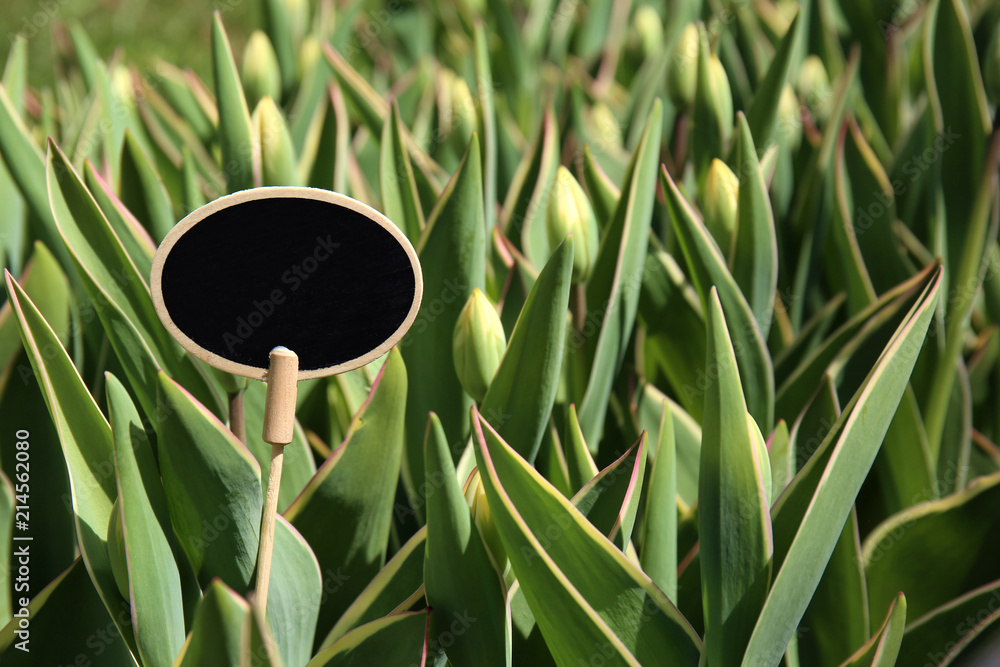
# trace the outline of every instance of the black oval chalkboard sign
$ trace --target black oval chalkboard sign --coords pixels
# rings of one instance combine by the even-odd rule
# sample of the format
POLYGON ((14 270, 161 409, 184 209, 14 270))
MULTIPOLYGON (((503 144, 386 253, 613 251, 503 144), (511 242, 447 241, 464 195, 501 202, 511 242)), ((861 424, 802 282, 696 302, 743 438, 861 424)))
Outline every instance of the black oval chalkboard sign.
POLYGON ((344 195, 315 188, 263 187, 223 196, 186 216, 165 237, 154 256, 151 278, 152 299, 161 321, 186 350, 215 367, 237 375, 263 379, 269 366, 269 352, 277 346, 284 346, 299 355, 299 380, 330 375, 362 366, 387 352, 406 332, 416 316, 422 295, 422 276, 415 250, 400 230, 380 212, 344 195))

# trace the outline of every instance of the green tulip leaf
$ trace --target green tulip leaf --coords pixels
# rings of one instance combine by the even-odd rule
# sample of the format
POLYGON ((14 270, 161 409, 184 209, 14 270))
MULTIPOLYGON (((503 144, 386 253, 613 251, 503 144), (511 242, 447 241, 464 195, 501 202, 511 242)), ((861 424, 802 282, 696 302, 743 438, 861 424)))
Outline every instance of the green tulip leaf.
MULTIPOLYGON (((998 546, 997 514, 994 510, 1000 497, 1000 475, 996 474, 974 480, 967 489, 942 499, 923 502, 894 515, 875 528, 865 539, 863 547, 864 564, 867 577, 869 602, 873 619, 882 614, 898 591, 906 593, 911 616, 920 617, 973 589, 1000 578, 1000 567, 987 555, 998 546), (960 538, 963 548, 955 550, 955 545, 960 538)), ((926 489, 927 496, 933 494, 933 489, 926 489)))
POLYGON ((772 535, 770 516, 771 477, 769 463, 758 428, 747 411, 735 355, 718 293, 714 287, 710 296, 707 321, 708 350, 707 367, 715 369, 717 376, 707 389, 703 424, 699 486, 699 531, 703 597, 705 601, 705 630, 706 650, 712 664, 731 664, 740 660, 766 597, 771 577, 772 535))
POLYGON ((158 378, 156 434, 158 458, 171 521, 175 532, 202 586, 207 587, 216 577, 236 591, 247 591, 256 565, 261 513, 263 505, 259 465, 247 449, 217 418, 175 381, 160 372, 158 378))
POLYGON ((509 639, 506 635, 505 606, 506 591, 503 581, 472 517, 456 475, 447 438, 439 420, 431 412, 424 446, 425 452, 427 534, 424 567, 424 582, 428 604, 434 611, 430 619, 429 637, 432 643, 443 647, 450 663, 456 667, 484 665, 510 665, 509 639), (461 633, 454 631, 456 622, 460 625, 469 624, 461 633))
POLYGON ((778 253, 773 214, 766 185, 757 156, 757 152, 747 119, 743 114, 739 112, 737 120, 739 140, 737 144, 737 173, 740 183, 738 197, 736 238, 733 247, 732 270, 733 278, 745 296, 760 328, 762 337, 766 339, 770 329, 773 312, 778 273, 778 253))
POLYGON ((625 178, 622 197, 608 226, 605 230, 594 266, 586 287, 587 314, 584 329, 574 339, 571 357, 588 369, 586 387, 578 404, 580 423, 586 441, 594 454, 598 450, 614 378, 623 363, 636 318, 654 201, 661 129, 662 104, 655 103, 647 120, 643 134, 635 150, 625 178))
POLYGON ((276 522, 272 557, 275 565, 271 570, 268 592, 266 617, 281 663, 285 665, 304 665, 313 654, 314 639, 323 590, 323 583, 318 562, 308 544, 283 516, 276 516, 276 522))
MULTIPOLYGON (((427 529, 425 525, 417 531, 370 581, 364 590, 343 614, 320 646, 321 651, 327 648, 350 630, 394 612, 414 596, 414 591, 419 593, 420 600, 424 598, 423 591, 425 551, 427 529)), ((324 596, 335 593, 336 589, 329 591, 324 588, 324 596)), ((332 583, 331 588, 340 584, 332 583)))
POLYGON ((123 203, 145 227, 155 242, 161 241, 177 221, 174 215, 169 195, 161 177, 157 172, 150 159, 139 144, 130 130, 125 130, 124 142, 121 157, 121 199, 123 203))
POLYGON ((249 111, 228 37, 223 25, 221 13, 217 10, 214 14, 212 29, 212 53, 213 73, 218 110, 217 136, 221 151, 222 166, 225 177, 224 189, 230 193, 253 187, 259 182, 259 148, 253 130, 249 111))
POLYGON ((944 666, 952 663, 957 655, 975 638, 990 627, 1000 616, 996 600, 1000 592, 1000 579, 970 591, 908 623, 900 649, 898 664, 912 664, 929 658, 944 666))
POLYGON ((130 649, 135 649, 134 639, 119 616, 120 605, 123 601, 113 577, 107 546, 107 529, 114 500, 117 495, 114 473, 114 451, 110 427, 56 335, 27 295, 9 273, 5 273, 7 295, 20 329, 22 340, 58 435, 70 481, 70 490, 80 552, 99 596, 130 649))
POLYGON ((426 666, 431 611, 417 611, 389 615, 356 628, 341 637, 328 648, 315 656, 305 667, 367 667, 374 664, 426 666))
POLYGON ((554 251, 535 282, 519 315, 500 365, 481 405, 480 411, 499 433, 530 461, 535 460, 547 429, 559 382, 563 359, 567 310, 573 265, 574 243, 572 237, 568 237, 554 251), (531 364, 524 363, 524 359, 533 359, 531 364))
POLYGON ((191 631, 175 664, 179 667, 199 667, 203 665, 212 665, 218 667, 241 667, 248 656, 251 633, 252 613, 249 603, 217 578, 208 585, 196 613, 191 631))
MULTIPOLYGON (((670 206, 673 226, 690 272, 693 283, 701 298, 703 310, 707 311, 710 305, 710 290, 715 286, 723 307, 737 359, 739 373, 749 412, 762 430, 770 431, 775 411, 773 367, 761 330, 750 307, 729 271, 723 256, 708 230, 689 205, 665 169, 661 173, 661 181, 670 206)), ((705 370, 706 375, 715 368, 705 370)))
POLYGON ((639 665, 665 661, 691 666, 698 664, 701 646, 698 637, 660 589, 566 499, 509 446, 483 418, 477 415, 475 452, 492 515, 526 599, 557 665, 587 664, 596 655, 620 664, 639 665))
POLYGON ((854 654, 842 663, 840 667, 891 667, 897 663, 897 659, 904 633, 907 611, 907 604, 905 595, 900 592, 894 598, 891 603, 885 619, 879 631, 854 654))
POLYGON ((637 442, 615 461, 595 476, 576 493, 570 501, 596 528, 624 552, 629 545, 634 525, 644 478, 647 455, 646 435, 644 431, 637 442))
POLYGON ((115 466, 119 505, 128 567, 128 590, 133 608, 132 629, 143 665, 171 666, 185 641, 184 610, 180 575, 170 543, 171 530, 165 497, 154 455, 140 417, 125 388, 117 378, 109 374, 107 380, 108 403, 115 453, 115 466))
POLYGON ((418 241, 426 224, 420 200, 409 152, 403 141, 403 125, 397 104, 393 104, 382 128, 380 151, 380 187, 383 209, 386 216, 397 224, 413 242, 418 241))
POLYGON ((407 370, 398 351, 394 350, 389 353, 365 403, 354 417, 345 440, 322 465, 284 515, 309 544, 319 563, 324 589, 330 586, 332 590, 321 602, 317 630, 324 636, 369 582, 383 567, 393 514, 396 489, 403 452, 404 423, 403 413, 407 398, 407 370))
POLYGON ((941 274, 938 269, 931 284, 927 286, 884 350, 878 361, 823 443, 833 448, 795 537, 777 573, 755 627, 743 661, 743 665, 752 665, 762 659, 771 662, 776 647, 784 650, 791 638, 823 573, 826 562, 834 550, 859 489, 870 468, 904 391, 929 325, 939 295, 941 274))
POLYGON ((81 656, 99 655, 103 667, 137 667, 139 663, 125 642, 119 641, 116 634, 123 628, 129 633, 129 611, 127 603, 121 599, 112 614, 105 607, 82 559, 77 558, 70 567, 34 595, 27 607, 29 618, 28 641, 19 647, 24 638, 14 634, 19 629, 17 619, 5 625, 0 632, 0 658, 5 666, 20 667, 37 667, 41 665, 72 665, 81 656))

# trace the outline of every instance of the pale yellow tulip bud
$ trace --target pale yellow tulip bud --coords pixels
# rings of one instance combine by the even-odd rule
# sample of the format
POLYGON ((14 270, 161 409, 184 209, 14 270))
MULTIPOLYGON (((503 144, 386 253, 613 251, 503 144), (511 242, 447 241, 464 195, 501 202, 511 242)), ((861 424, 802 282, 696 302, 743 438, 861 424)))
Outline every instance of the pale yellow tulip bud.
POLYGON ((470 509, 477 527, 487 547, 494 557, 501 571, 506 570, 507 558, 506 551, 495 524, 488 503, 478 468, 472 474, 465 491, 465 497, 470 509))
POLYGON ((475 288, 458 317, 453 335, 453 354, 456 373, 465 391, 478 402, 483 400, 503 357, 507 342, 502 324, 495 307, 481 290, 475 288))
POLYGON ((667 87, 669 96, 677 109, 683 111, 689 110, 693 105, 697 82, 697 75, 699 44, 699 36, 696 24, 692 23, 686 26, 675 44, 668 71, 667 87))
POLYGON ((725 163, 718 159, 713 159, 706 178, 702 209, 705 224, 725 256, 728 254, 737 220, 737 211, 739 180, 725 163))
POLYGON ((593 209, 581 186, 566 167, 560 166, 557 172, 550 200, 547 221, 547 230, 550 246, 554 248, 570 234, 574 236, 574 251, 573 282, 584 282, 592 270, 599 248, 599 229, 593 209))
POLYGON ((281 92, 281 74, 276 54, 270 40, 264 32, 258 30, 252 33, 245 46, 241 70, 241 78, 248 103, 251 107, 264 97, 280 98, 281 92))

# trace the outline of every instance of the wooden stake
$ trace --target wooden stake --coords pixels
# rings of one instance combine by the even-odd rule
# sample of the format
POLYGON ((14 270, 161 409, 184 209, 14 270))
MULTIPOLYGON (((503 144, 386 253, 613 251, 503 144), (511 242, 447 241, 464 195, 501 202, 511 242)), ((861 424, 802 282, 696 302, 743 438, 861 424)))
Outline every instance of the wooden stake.
POLYGON ((273 445, 266 494, 262 517, 257 565, 257 579, 254 600, 263 616, 266 611, 266 606, 271 566, 276 515, 283 459, 283 448, 293 440, 298 372, 298 356, 293 352, 281 346, 272 349, 269 357, 270 363, 267 379, 267 388, 263 429, 263 440, 273 445))

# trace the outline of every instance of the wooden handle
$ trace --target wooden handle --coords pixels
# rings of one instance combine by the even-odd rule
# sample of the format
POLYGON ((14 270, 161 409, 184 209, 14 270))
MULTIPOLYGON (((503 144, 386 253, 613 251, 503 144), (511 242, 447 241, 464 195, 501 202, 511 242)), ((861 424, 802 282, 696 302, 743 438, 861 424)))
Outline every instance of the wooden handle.
POLYGON ((273 445, 288 445, 293 438, 297 390, 298 368, 298 357, 294 352, 284 347, 278 346, 270 352, 270 364, 266 379, 267 385, 263 430, 263 441, 273 445))
POLYGON ((257 564, 257 576, 254 600, 263 616, 266 610, 272 556, 276 514, 280 486, 284 446, 292 441, 294 429, 298 372, 298 358, 296 354, 284 347, 279 346, 270 351, 263 429, 263 440, 273 445, 267 487, 262 516, 257 564))
POLYGON ((266 608, 272 559, 276 514, 283 459, 283 445, 272 445, 272 452, 267 489, 262 516, 257 567, 257 574, 254 601, 261 613, 262 617, 266 614, 266 608))

